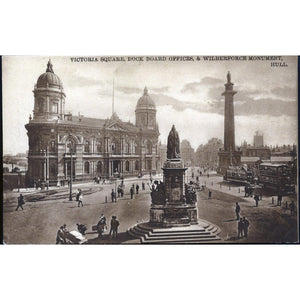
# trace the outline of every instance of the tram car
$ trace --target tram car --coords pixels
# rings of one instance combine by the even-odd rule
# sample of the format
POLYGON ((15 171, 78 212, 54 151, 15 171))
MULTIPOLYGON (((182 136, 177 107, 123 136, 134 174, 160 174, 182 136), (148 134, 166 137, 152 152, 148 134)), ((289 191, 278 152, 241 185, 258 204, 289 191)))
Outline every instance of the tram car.
POLYGON ((261 185, 266 189, 270 189, 275 191, 276 193, 284 195, 295 194, 295 186, 293 183, 291 169, 288 165, 284 164, 261 163, 259 166, 259 176, 258 174, 259 184, 261 185))
POLYGON ((254 182, 254 177, 252 171, 247 170, 247 168, 245 167, 229 167, 226 171, 226 172, 223 178, 226 181, 243 184, 252 183, 254 182))

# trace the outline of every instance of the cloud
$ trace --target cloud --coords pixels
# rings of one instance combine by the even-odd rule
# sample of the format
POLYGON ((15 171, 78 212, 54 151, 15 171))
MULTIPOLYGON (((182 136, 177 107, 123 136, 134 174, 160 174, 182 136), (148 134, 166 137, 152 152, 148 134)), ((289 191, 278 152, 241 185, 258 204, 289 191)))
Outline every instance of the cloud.
POLYGON ((287 86, 283 87, 278 87, 271 90, 271 92, 275 95, 279 97, 292 99, 296 99, 297 97, 297 90, 296 88, 292 88, 287 86))
POLYGON ((222 84, 223 82, 221 79, 213 77, 204 77, 198 82, 193 82, 185 84, 181 91, 183 93, 194 93, 196 92, 198 87, 207 86, 207 87, 211 86, 218 85, 222 84))
POLYGON ((154 92, 157 93, 163 93, 168 92, 170 87, 168 86, 164 86, 166 87, 154 88, 149 88, 149 90, 154 92))
POLYGON ((85 86, 99 85, 103 85, 103 82, 96 78, 91 77, 83 76, 79 74, 74 73, 72 77, 71 75, 66 81, 65 79, 65 84, 68 88, 72 87, 85 86))
POLYGON ((125 94, 140 94, 142 92, 141 89, 131 87, 127 87, 123 86, 122 88, 122 86, 118 86, 116 89, 116 90, 124 93, 125 94))

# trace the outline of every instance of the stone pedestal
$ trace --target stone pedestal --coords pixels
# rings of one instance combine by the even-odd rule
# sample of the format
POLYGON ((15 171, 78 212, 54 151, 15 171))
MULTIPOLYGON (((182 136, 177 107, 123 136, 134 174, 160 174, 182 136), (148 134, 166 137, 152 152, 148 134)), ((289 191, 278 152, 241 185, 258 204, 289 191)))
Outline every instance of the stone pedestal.
POLYGON ((152 204, 150 210, 150 223, 155 226, 160 227, 188 226, 192 224, 197 224, 197 213, 196 198, 192 202, 185 194, 185 188, 184 177, 186 169, 183 165, 181 159, 168 159, 165 163, 163 169, 163 175, 164 173, 163 183, 158 183, 156 190, 153 189, 151 194, 152 200, 152 204))

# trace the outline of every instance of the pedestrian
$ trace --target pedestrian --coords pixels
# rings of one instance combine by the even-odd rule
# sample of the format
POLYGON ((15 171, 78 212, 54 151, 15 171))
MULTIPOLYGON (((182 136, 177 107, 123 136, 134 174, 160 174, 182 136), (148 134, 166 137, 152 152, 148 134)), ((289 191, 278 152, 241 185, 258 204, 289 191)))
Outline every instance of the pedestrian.
POLYGON ((211 198, 212 194, 212 193, 209 189, 208 197, 211 198))
POLYGON ((64 228, 63 226, 60 226, 59 230, 57 231, 56 244, 66 244, 66 242, 64 228))
POLYGON ((241 218, 238 223, 238 239, 241 238, 243 238, 244 226, 244 224, 242 218, 241 218))
POLYGON ((16 208, 16 212, 17 211, 19 207, 23 209, 21 210, 24 210, 22 205, 25 204, 23 195, 21 193, 20 196, 16 199, 18 200, 18 204, 16 208))
POLYGON ((111 222, 110 226, 111 224, 110 233, 109 231, 109 235, 110 237, 112 233, 112 238, 115 238, 113 237, 117 238, 118 231, 119 221, 118 221, 116 216, 112 216, 111 222))
POLYGON ((281 206, 282 202, 282 195, 278 195, 277 198, 277 205, 280 206, 281 206))
POLYGON ((78 207, 80 207, 80 204, 83 208, 83 201, 82 190, 80 189, 78 189, 78 191, 76 195, 76 200, 78 203, 78 207))
POLYGON ((289 206, 290 208, 291 216, 294 216, 295 215, 296 207, 294 201, 294 199, 289 206))
POLYGON ((133 196, 134 192, 133 185, 130 189, 131 200, 132 198, 133 200, 133 196))
POLYGON ((102 239, 103 237, 103 233, 105 229, 106 225, 106 218, 103 213, 102 215, 101 213, 97 226, 98 237, 102 239))
POLYGON ((142 182, 142 190, 145 190, 145 184, 146 183, 142 182))
POLYGON ((134 183, 133 185, 132 183, 133 192, 134 194, 135 187, 134 183))
POLYGON ((248 237, 248 229, 250 225, 249 221, 244 217, 243 216, 243 221, 244 233, 244 237, 248 237))
POLYGON ((140 193, 139 192, 139 185, 137 183, 136 188, 136 194, 140 193))
POLYGON ((119 197, 121 197, 121 186, 119 185, 117 189, 118 198, 119 197))
POLYGON ((240 212, 240 207, 238 203, 239 202, 236 202, 236 206, 235 210, 237 219, 238 221, 240 218, 240 214, 239 216, 240 212))
POLYGON ((259 197, 257 194, 254 196, 254 199, 256 203, 256 207, 258 207, 259 197))
POLYGON ((112 188, 111 197, 111 201, 114 202, 115 197, 115 193, 113 189, 112 188))

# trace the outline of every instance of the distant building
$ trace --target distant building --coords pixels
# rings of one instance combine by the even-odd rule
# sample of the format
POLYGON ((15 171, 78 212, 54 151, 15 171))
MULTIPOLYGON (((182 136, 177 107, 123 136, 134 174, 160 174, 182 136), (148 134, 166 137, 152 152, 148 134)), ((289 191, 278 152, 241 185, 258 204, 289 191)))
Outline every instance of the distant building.
POLYGON ((193 166, 194 164, 194 154, 195 154, 194 150, 191 146, 189 141, 185 139, 181 141, 180 149, 181 159, 183 160, 184 164, 186 167, 193 166))
POLYGON ((253 141, 253 145, 255 148, 264 147, 263 134, 258 132, 259 131, 257 131, 254 136, 253 141))
POLYGON ((162 173, 162 168, 164 164, 167 159, 167 146, 168 145, 164 144, 159 143, 159 164, 157 172, 160 173, 162 173))
POLYGON ((218 165, 218 155, 219 151, 223 146, 221 139, 215 138, 211 138, 208 142, 208 143, 204 145, 200 145, 197 149, 195 155, 195 165, 200 166, 205 168, 216 169, 217 169, 218 165))

